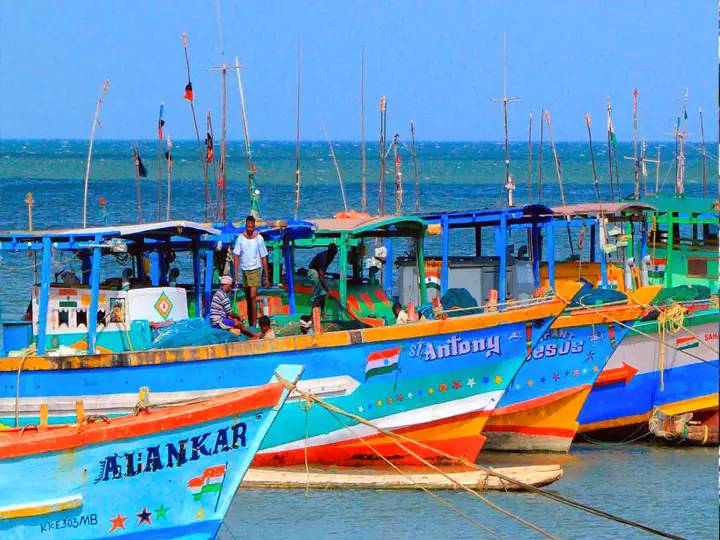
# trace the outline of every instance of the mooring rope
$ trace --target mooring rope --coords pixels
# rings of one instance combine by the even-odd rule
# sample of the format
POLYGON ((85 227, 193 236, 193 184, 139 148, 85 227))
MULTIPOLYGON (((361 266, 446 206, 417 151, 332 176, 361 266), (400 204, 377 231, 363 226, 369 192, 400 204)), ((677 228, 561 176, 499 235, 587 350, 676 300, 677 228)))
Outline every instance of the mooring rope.
POLYGON ((573 500, 556 493, 550 492, 526 483, 460 457, 453 456, 426 444, 409 438, 401 434, 393 432, 375 425, 361 417, 346 411, 311 394, 297 389, 295 384, 291 383, 276 373, 275 375, 282 384, 288 388, 295 391, 307 399, 311 399, 321 406, 369 427, 391 438, 396 440, 396 444, 400 444, 397 440, 405 441, 422 448, 430 450, 437 454, 461 464, 484 472, 488 474, 560 503, 581 510, 599 517, 605 518, 658 536, 675 540, 684 540, 683 537, 662 531, 632 520, 621 517, 573 500))

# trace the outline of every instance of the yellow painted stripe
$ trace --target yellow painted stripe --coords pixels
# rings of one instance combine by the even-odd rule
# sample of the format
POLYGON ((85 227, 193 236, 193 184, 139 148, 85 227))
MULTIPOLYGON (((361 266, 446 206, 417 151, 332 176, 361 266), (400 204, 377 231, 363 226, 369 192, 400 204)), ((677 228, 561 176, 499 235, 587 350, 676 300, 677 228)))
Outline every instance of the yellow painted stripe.
POLYGON ((31 517, 45 515, 65 511, 82 507, 82 495, 76 495, 68 497, 43 501, 35 503, 21 504, 3 507, 0 507, 0 520, 5 519, 13 519, 31 517))

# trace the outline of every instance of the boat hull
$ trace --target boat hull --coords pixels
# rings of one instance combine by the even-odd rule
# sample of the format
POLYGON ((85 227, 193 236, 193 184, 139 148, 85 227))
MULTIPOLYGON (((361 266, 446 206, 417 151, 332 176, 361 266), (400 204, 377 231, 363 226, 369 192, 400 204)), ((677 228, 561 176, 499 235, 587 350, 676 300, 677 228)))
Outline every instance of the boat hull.
POLYGON ((626 335, 628 329, 612 324, 598 324, 575 327, 568 327, 551 330, 533 351, 532 358, 523 364, 511 385, 485 427, 485 450, 560 452, 568 452, 578 428, 578 416, 594 382, 600 373, 615 347, 626 335))
POLYGON ((609 383, 594 386, 578 418, 580 439, 590 438, 610 441, 642 436, 647 433, 647 423, 651 416, 654 407, 658 407, 666 414, 670 415, 711 410, 718 408, 718 355, 710 347, 718 350, 718 312, 716 308, 709 313, 698 312, 685 319, 685 325, 692 333, 682 330, 676 334, 665 337, 668 343, 682 350, 666 347, 663 370, 660 364, 660 347, 655 329, 646 324, 637 327, 652 336, 630 335, 612 356, 605 368, 607 372, 625 370, 628 375, 624 378, 610 379, 609 383))
MULTIPOLYGON (((210 539, 215 537, 234 494, 288 393, 282 384, 276 383, 202 402, 105 421, 99 420, 79 425, 52 427, 35 432, 9 431, 0 436, 0 464, 0 536, 4 539, 44 538, 61 539, 134 538, 177 538, 210 539)), ((293 383, 302 368, 281 365, 279 372, 293 383)))

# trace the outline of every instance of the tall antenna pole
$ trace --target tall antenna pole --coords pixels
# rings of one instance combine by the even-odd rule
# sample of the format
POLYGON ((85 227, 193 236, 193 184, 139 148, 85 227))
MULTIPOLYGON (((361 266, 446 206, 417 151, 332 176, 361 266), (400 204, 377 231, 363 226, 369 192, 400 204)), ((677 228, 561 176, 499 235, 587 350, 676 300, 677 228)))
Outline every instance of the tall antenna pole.
POLYGON ((138 223, 142 223, 142 209, 141 186, 141 179, 140 181, 141 173, 141 164, 138 147, 137 143, 133 145, 133 153, 135 168, 136 189, 137 207, 138 216, 137 221, 138 223))
POLYGON ((544 112, 544 108, 541 108, 540 129, 540 133, 538 165, 538 202, 541 203, 542 201, 542 191, 543 169, 543 156, 544 134, 544 124, 543 120, 544 112))
POLYGON ((172 143, 171 138, 168 134, 167 141, 167 151, 165 155, 167 162, 167 192, 166 215, 166 221, 169 221, 171 217, 171 192, 172 170, 173 166, 172 157, 172 143))
POLYGON ((645 139, 641 139, 641 144, 640 165, 641 173, 643 181, 642 180, 643 188, 643 193, 646 197, 648 193, 647 184, 648 173, 646 160, 647 144, 645 139))
POLYGON ((661 146, 658 146, 657 149, 656 169, 655 190, 656 195, 659 191, 660 175, 661 153, 661 146))
POLYGON ((637 201, 640 197, 640 189, 638 151, 637 115, 637 99, 639 94, 636 88, 633 91, 633 163, 634 185, 634 191, 633 198, 637 201))
POLYGON ((398 215, 401 213, 403 198, 402 174, 400 157, 398 151, 398 143, 399 135, 395 133, 393 140, 394 167, 395 177, 395 185, 396 197, 395 214, 398 215))
POLYGON ((687 134, 686 128, 687 120, 687 113, 688 91, 687 88, 684 95, 683 124, 682 132, 678 134, 679 147, 678 160, 678 176, 676 188, 676 193, 680 194, 684 194, 685 161, 684 145, 687 134))
POLYGON ((701 108, 699 110, 700 121, 701 141, 702 165, 702 192, 703 196, 708 196, 707 175, 706 152, 704 132, 704 127, 703 112, 701 108))
POLYGON ((413 120, 410 120, 410 125, 411 145, 413 161, 414 177, 414 186, 415 212, 419 212, 420 206, 420 185, 418 168, 417 161, 417 155, 414 131, 414 124, 413 120))
POLYGON ((221 73, 221 86, 222 98, 221 121, 221 153, 219 165, 219 189, 220 195, 218 203, 218 211, 221 223, 225 223, 227 219, 227 208, 226 197, 227 193, 226 178, 226 143, 227 131, 226 127, 227 111, 227 87, 226 80, 227 66, 224 62, 220 69, 221 73))
POLYGON ((295 175, 295 201, 294 216, 296 220, 298 219, 300 200, 301 172, 300 169, 300 110, 301 88, 301 80, 300 76, 301 70, 301 59, 300 36, 298 33, 297 42, 297 62, 296 85, 297 94, 296 111, 296 139, 295 156, 296 160, 295 175))
POLYGON ((336 157, 334 150, 332 141, 329 136, 324 124, 325 123, 321 123, 322 129, 328 142, 331 156, 338 178, 341 194, 344 210, 347 214, 348 210, 347 200, 346 198, 342 176, 336 157))
MULTIPOLYGON (((550 113, 546 109, 545 114, 545 118, 547 125, 554 159, 555 167, 559 185, 562 205, 566 207, 566 202, 561 172, 561 166, 554 142, 554 139, 551 124, 550 113)), ((574 249, 569 221, 569 217, 566 213, 565 219, 569 245, 571 252, 571 256, 574 256, 574 249)))
POLYGON ((599 184, 596 170, 596 166, 593 148, 591 128, 591 117, 589 113, 586 113, 586 124, 588 133, 589 143, 589 148, 591 159, 592 166, 593 180, 596 196, 597 201, 600 202, 600 197, 599 184))
POLYGON ((250 214, 256 218, 260 218, 259 201, 259 192, 256 187, 255 178, 256 168, 253 164, 250 138, 246 111, 245 100, 241 74, 241 66, 236 55, 234 68, 236 72, 241 105, 242 120, 248 176, 248 186, 250 201, 250 214))
POLYGON ((514 185, 510 178, 510 162, 509 151, 508 128, 508 123, 507 104, 513 102, 519 102, 520 98, 508 97, 507 92, 507 54, 506 35, 503 33, 503 94, 502 98, 495 98, 493 101, 502 103, 503 107, 504 129, 504 147, 505 169, 505 180, 504 185, 508 192, 508 205, 511 205, 512 193, 514 185))
POLYGON ((209 220, 209 201, 210 195, 209 188, 208 167, 207 160, 204 159, 203 152, 194 104, 194 94, 190 74, 190 67, 186 33, 182 33, 182 37, 187 75, 187 83, 185 89, 184 99, 188 101, 190 106, 197 142, 200 161, 202 169, 202 173, 204 178, 204 189, 205 203, 204 216, 205 220, 209 220))
POLYGON ((378 215, 385 215, 384 203, 385 187, 386 150, 386 123, 386 98, 384 95, 380 100, 380 170, 378 196, 378 215))
POLYGON ((367 205, 367 173, 366 152, 365 129, 365 107, 364 84, 364 63, 365 51, 364 46, 361 49, 361 86, 360 90, 361 106, 361 162, 362 166, 361 183, 362 188, 361 203, 361 211, 365 213, 367 205))
POLYGON ((87 228, 87 211, 88 187, 94 141, 95 130, 99 122, 99 114, 103 99, 109 87, 110 82, 107 78, 104 83, 99 96, 96 102, 96 107, 91 128, 85 177, 84 182, 83 222, 83 228, 87 228))
POLYGON ((612 118, 612 110, 610 98, 608 97, 606 102, 608 137, 608 155, 610 178, 610 188, 611 200, 614 200, 613 175, 613 161, 615 168, 614 174, 617 186, 617 193, 618 201, 621 197, 621 194, 617 153, 617 139, 612 118))
POLYGON ((532 113, 530 110, 529 114, 528 133, 528 178, 527 182, 528 202, 532 204, 532 113))

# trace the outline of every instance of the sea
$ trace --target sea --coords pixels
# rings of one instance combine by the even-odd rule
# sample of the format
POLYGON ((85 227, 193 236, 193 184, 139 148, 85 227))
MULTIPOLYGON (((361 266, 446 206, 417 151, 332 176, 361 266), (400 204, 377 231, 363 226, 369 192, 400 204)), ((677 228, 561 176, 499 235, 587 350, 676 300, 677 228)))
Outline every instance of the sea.
MULTIPOLYGON (((522 538, 539 536, 464 492, 441 493, 454 507, 476 519, 495 533, 487 532, 422 492, 342 490, 239 490, 221 531, 220 538, 408 538, 522 538)), ((548 489, 601 509, 686 538, 718 538, 718 449, 664 448, 640 441, 626 444, 576 444, 568 456, 481 454, 481 462, 492 465, 562 463, 565 476, 548 489)), ((206 152, 194 141, 173 141, 171 178, 164 148, 158 149, 157 141, 97 140, 94 144, 87 188, 87 226, 113 225, 162 220, 214 221, 218 210, 211 167, 207 201, 203 167, 199 156, 206 152), (133 150, 136 144, 148 177, 137 178, 133 150)), ((387 149, 384 206, 386 213, 438 210, 463 210, 506 206, 504 145, 500 142, 417 142, 414 160, 410 142, 398 142, 399 183, 394 149, 387 149)), ((88 140, 0 140, 0 230, 26 230, 31 209, 34 229, 82 227, 88 140)), ((509 144, 509 170, 515 184, 514 203, 571 204, 611 198, 607 145, 595 143, 592 155, 587 142, 558 142, 554 152, 550 144, 528 146, 527 141, 509 144)), ((327 142, 303 142, 300 146, 300 218, 327 217, 345 209, 362 210, 362 162, 359 142, 335 142, 336 169, 327 142)), ((562 538, 644 538, 649 534, 529 494, 489 493, 490 500, 562 538)), ((262 217, 285 219, 295 216, 296 150, 293 142, 257 141, 251 148, 262 217)), ((7 319, 17 318, 25 311, 37 266, 32 256, 0 252, 0 315, 7 319)), ((249 210, 248 168, 244 142, 227 143, 226 217, 241 222, 249 210)), ((649 162, 640 174, 641 191, 672 193, 675 181, 674 142, 647 142, 646 156, 655 160, 660 149, 660 166, 649 162)), ((379 208, 380 151, 377 142, 367 143, 366 210, 375 215, 379 208)), ((695 195, 703 194, 703 159, 699 144, 691 142, 686 145, 685 191, 695 195)), ((633 143, 620 142, 616 151, 622 197, 633 193, 633 143)), ((707 143, 705 170, 709 195, 717 195, 718 176, 717 143, 707 143)), ((74 267, 77 261, 59 256, 52 260, 56 271, 74 267)), ((453 250, 467 248, 461 235, 453 241, 453 250)), ((570 247, 560 239, 559 256, 570 247)), ((181 264, 181 277, 188 267, 181 264)))

